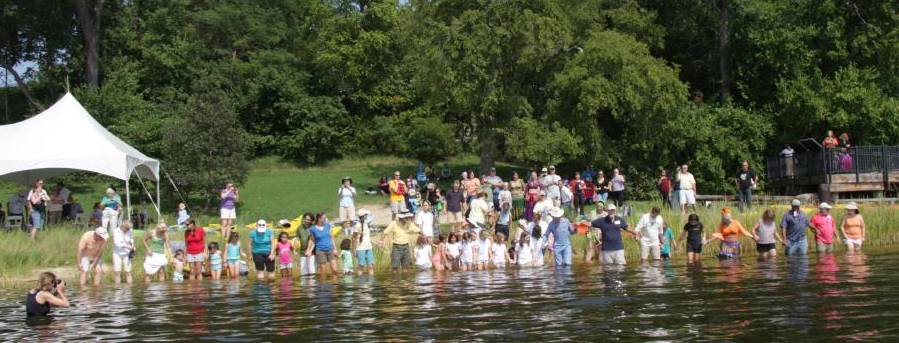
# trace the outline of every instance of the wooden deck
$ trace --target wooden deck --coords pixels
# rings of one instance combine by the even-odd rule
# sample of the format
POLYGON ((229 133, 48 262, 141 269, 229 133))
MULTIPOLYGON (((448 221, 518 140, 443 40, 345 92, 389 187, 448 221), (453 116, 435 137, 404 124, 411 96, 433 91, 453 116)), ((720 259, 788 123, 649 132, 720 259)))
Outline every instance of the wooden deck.
POLYGON ((830 199, 832 195, 838 199, 841 194, 856 193, 869 193, 876 197, 882 197, 886 193, 894 193, 899 185, 899 146, 855 146, 844 152, 834 149, 797 153, 790 157, 776 156, 767 158, 767 179, 769 186, 786 194, 794 194, 810 192, 817 193, 823 199, 830 199))

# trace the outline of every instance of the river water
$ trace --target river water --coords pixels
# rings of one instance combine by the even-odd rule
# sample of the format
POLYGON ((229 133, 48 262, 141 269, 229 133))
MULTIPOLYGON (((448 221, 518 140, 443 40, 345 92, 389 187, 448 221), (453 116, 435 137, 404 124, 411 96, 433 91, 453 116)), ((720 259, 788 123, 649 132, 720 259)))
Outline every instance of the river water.
POLYGON ((722 341, 899 340, 899 254, 887 251, 850 256, 844 254, 760 262, 749 258, 737 261, 704 260, 700 266, 681 263, 632 264, 622 268, 580 265, 567 269, 536 269, 438 274, 429 272, 369 277, 339 277, 329 280, 279 280, 265 283, 214 281, 174 284, 170 283, 68 290, 76 308, 55 310, 52 319, 32 323, 24 320, 23 290, 0 290, 0 336, 3 341, 38 339, 54 341, 89 339, 128 341, 187 341, 206 340, 231 342, 300 340, 405 341, 526 341, 568 339, 592 340, 665 341, 705 340, 722 341))

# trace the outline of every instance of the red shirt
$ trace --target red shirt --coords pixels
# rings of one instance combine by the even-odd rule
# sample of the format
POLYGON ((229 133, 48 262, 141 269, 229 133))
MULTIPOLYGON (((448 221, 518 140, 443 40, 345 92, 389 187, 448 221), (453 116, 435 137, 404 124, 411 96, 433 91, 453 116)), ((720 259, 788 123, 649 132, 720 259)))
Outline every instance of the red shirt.
POLYGON ((586 181, 586 186, 584 191, 585 197, 589 198, 593 198, 595 194, 596 189, 596 185, 591 181, 586 181))
POLYGON ((669 193, 671 189, 671 180, 667 176, 660 179, 659 186, 660 191, 664 193, 669 193))
POLYGON ((195 229, 191 231, 185 231, 186 252, 193 255, 203 253, 205 249, 205 230, 201 227, 195 227, 195 229))

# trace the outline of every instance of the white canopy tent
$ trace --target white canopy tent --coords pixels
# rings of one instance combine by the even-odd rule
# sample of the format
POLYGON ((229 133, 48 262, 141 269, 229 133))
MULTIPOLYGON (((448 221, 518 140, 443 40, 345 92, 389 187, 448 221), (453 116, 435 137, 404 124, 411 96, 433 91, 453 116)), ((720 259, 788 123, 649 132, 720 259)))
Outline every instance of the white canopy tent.
POLYGON ((135 173, 141 178, 146 178, 157 182, 155 208, 159 217, 159 161, 146 156, 117 137, 101 126, 71 94, 67 93, 57 102, 41 113, 21 122, 0 126, 0 145, 5 148, 0 153, 0 178, 22 184, 31 184, 38 178, 48 178, 62 175, 75 171, 90 171, 119 179, 125 181, 127 216, 131 213, 129 184, 130 174, 135 173))

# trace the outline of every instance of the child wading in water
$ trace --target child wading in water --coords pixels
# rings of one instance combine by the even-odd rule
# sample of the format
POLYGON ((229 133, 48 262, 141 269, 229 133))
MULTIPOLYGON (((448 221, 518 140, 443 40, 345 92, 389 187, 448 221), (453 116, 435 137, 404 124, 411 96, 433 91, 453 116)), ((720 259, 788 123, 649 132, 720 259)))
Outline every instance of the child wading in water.
POLYGON ((179 249, 175 253, 173 261, 173 282, 183 282, 184 278, 184 251, 179 249))
POLYGON ((279 264, 280 272, 282 277, 291 277, 291 274, 293 266, 293 247, 286 232, 280 232, 276 249, 278 249, 276 253, 279 259, 279 264))
POLYGON ((417 244, 414 250, 415 263, 419 270, 424 271, 430 270, 432 266, 432 260, 431 262, 432 252, 432 247, 429 242, 429 238, 425 237, 424 235, 420 235, 417 240, 417 244))
POLYGON ((223 267, 223 261, 221 253, 219 250, 219 246, 217 242, 213 242, 208 245, 209 257, 209 262, 211 274, 213 280, 220 280, 223 267))
POLYGON ((666 224, 662 233, 662 243, 660 251, 660 258, 663 260, 669 260, 671 255, 673 246, 674 238, 673 230, 666 224))
POLYGON ((446 236, 439 234, 437 240, 436 248, 436 252, 432 255, 431 259, 433 267, 436 271, 443 271, 448 263, 446 258, 447 252, 446 236))
POLYGON ((507 251, 505 241, 505 235, 501 232, 495 234, 495 241, 492 243, 491 248, 493 266, 496 268, 505 268, 506 264, 506 259, 507 251))
POLYGON ((516 250, 516 255, 515 260, 519 267, 528 267, 533 265, 533 251, 532 247, 530 243, 530 235, 526 232, 522 232, 516 250))
POLYGON ((229 276, 233 279, 237 279, 239 276, 240 259, 247 256, 241 246, 238 232, 232 231, 230 235, 226 249, 227 264, 229 276))
POLYGON ((458 270, 460 267, 460 258, 462 247, 459 241, 459 237, 457 233, 451 232, 447 238, 446 257, 446 268, 449 270, 458 270))
POLYGON ((350 239, 344 239, 341 241, 340 248, 341 250, 340 257, 343 273, 349 275, 353 274, 353 261, 352 257, 351 244, 352 244, 350 239))
POLYGON ((462 236, 462 240, 460 248, 461 251, 460 256, 460 266, 462 271, 474 270, 474 258, 477 251, 476 241, 471 239, 472 234, 468 232, 464 232, 462 236))
POLYGON ((476 262, 476 266, 478 270, 486 270, 491 257, 491 249, 492 243, 485 229, 480 232, 480 239, 476 239, 477 254, 475 255, 477 258, 476 262))

